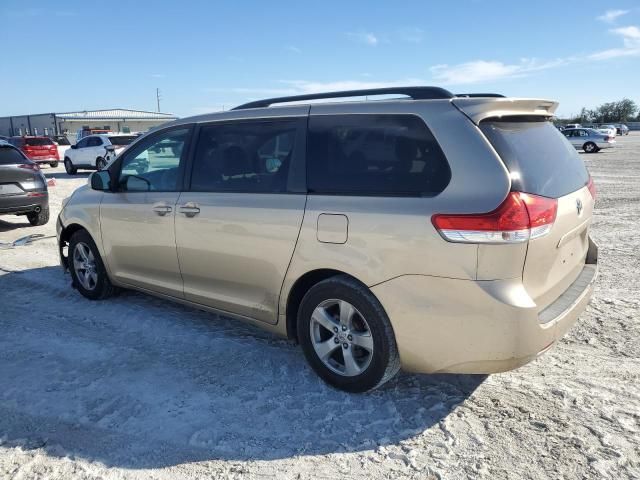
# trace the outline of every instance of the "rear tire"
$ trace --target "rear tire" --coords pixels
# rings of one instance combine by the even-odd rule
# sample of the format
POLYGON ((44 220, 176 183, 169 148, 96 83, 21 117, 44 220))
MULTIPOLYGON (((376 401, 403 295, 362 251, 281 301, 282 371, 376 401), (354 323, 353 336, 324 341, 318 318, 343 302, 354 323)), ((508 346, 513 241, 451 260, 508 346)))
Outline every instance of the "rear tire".
POLYGON ((72 163, 71 161, 67 156, 64 160, 64 164, 66 172, 69 175, 74 175, 77 173, 77 169, 72 163))
POLYGON ((107 163, 104 158, 100 157, 99 156, 96 160, 96 167, 98 171, 103 170, 107 163))
POLYGON ((45 225, 49 221, 50 215, 49 206, 44 206, 39 213, 33 212, 27 214, 27 218, 32 226, 38 226, 45 225))
POLYGON ((349 392, 359 393, 375 389, 391 379, 400 369, 399 355, 392 326, 381 304, 366 286, 346 275, 339 275, 320 282, 311 288, 303 298, 298 311, 297 325, 298 339, 308 362, 315 372, 326 382, 336 388, 349 392))
POLYGON ((50 165, 51 168, 56 168, 58 166, 59 162, 57 161, 55 162, 51 162, 50 165))
POLYGON ((72 235, 69 243, 68 254, 68 265, 71 275, 74 287, 85 297, 91 300, 100 300, 105 299, 114 294, 115 288, 111 283, 97 248, 92 238, 86 230, 79 230, 72 235))
POLYGON ((596 144, 592 142, 586 142, 583 146, 583 150, 587 153, 594 153, 598 151, 598 148, 596 144))

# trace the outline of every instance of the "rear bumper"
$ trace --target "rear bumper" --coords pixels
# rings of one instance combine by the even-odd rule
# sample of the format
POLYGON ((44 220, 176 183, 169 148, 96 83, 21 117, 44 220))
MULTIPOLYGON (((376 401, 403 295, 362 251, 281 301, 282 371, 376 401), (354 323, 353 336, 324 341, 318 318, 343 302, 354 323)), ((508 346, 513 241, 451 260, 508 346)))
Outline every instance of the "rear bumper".
POLYGON ((597 142, 597 144, 598 148, 602 149, 611 148, 615 145, 615 141, 611 142, 597 142))
POLYGON ((48 205, 48 193, 41 197, 32 197, 25 195, 10 195, 0 197, 0 214, 22 214, 36 212, 48 205))
POLYGON ((29 157, 30 160, 37 163, 47 163, 60 162, 59 158, 57 158, 53 156, 49 157, 41 158, 35 158, 29 157))
POLYGON ((597 275, 597 246, 592 242, 583 273, 565 293, 542 312, 527 293, 520 279, 473 281, 414 275, 403 276, 375 286, 371 289, 381 302, 391 320, 399 350, 402 366, 405 370, 424 373, 444 372, 455 373, 494 373, 513 369, 527 363, 546 351, 566 333, 589 303, 597 275))

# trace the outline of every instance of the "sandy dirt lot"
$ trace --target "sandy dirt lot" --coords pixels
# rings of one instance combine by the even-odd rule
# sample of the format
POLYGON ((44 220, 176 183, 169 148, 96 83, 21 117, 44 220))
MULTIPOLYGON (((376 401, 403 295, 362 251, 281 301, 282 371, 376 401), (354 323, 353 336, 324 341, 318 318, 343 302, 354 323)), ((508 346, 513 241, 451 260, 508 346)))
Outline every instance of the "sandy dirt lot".
MULTIPOLYGON (((570 333, 546 355, 517 371, 491 376, 428 376, 402 375, 371 395, 351 395, 335 391, 318 380, 295 345, 236 322, 129 291, 105 302, 90 302, 70 288, 70 280, 58 266, 55 238, 47 238, 27 246, 0 250, 0 478, 160 479, 205 478, 295 479, 318 478, 456 479, 460 478, 601 479, 640 478, 640 134, 619 138, 615 150, 582 156, 595 179, 599 193, 592 234, 600 246, 600 277, 593 302, 570 333)), ((61 200, 87 179, 85 174, 70 178, 62 170, 45 168, 46 175, 58 181, 51 191, 52 220, 45 227, 31 228, 23 217, 0 217, 0 242, 8 242, 33 232, 53 236, 61 200)))

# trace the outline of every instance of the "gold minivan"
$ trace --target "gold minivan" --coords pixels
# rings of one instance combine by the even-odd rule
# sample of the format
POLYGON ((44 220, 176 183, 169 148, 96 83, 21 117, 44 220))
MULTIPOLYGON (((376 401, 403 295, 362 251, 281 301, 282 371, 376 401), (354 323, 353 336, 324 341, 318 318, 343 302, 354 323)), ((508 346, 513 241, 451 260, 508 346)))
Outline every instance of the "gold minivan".
POLYGON ((506 98, 492 94, 455 95, 436 87, 409 87, 326 93, 256 101, 226 112, 183 119, 164 125, 136 140, 104 170, 92 174, 90 182, 65 201, 57 223, 61 260, 71 274, 73 286, 88 299, 106 299, 118 288, 130 288, 244 320, 299 342, 311 367, 330 385, 352 392, 368 391, 388 381, 400 368, 414 372, 492 373, 513 369, 539 356, 563 336, 589 302, 597 272, 597 248, 589 236, 595 193, 592 181, 577 151, 549 121, 558 104, 547 100, 506 98), (320 103, 316 100, 367 96, 361 101, 320 103))

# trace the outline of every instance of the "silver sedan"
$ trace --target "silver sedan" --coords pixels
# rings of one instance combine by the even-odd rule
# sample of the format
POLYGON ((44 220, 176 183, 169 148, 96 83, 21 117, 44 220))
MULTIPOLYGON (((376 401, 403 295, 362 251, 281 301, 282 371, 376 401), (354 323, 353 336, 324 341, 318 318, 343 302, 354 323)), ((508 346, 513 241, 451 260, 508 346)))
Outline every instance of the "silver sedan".
POLYGON ((602 149, 614 147, 615 141, 615 137, 600 132, 593 129, 585 128, 575 128, 571 129, 565 129, 562 132, 577 150, 583 149, 587 153, 595 153, 602 149))

